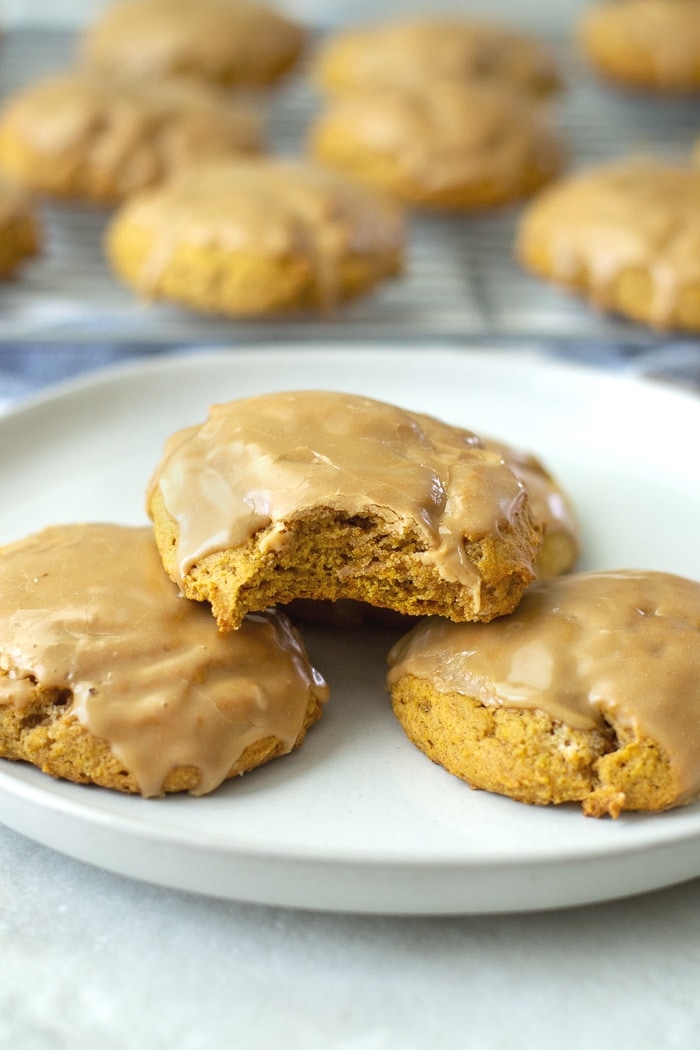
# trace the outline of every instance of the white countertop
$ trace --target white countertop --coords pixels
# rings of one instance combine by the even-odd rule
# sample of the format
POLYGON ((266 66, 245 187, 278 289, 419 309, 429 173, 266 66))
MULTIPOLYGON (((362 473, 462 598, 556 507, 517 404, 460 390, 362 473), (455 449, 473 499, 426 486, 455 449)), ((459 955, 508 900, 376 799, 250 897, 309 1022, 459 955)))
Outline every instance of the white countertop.
POLYGON ((457 918, 387 918, 294 912, 200 898, 131 881, 85 866, 0 827, 0 1046, 22 1050, 205 1048, 229 1045, 254 1050, 411 1050, 424 1047, 543 1048, 578 1050, 633 1047, 637 1050, 698 1047, 700 1035, 700 880, 639 898, 560 912, 457 918))

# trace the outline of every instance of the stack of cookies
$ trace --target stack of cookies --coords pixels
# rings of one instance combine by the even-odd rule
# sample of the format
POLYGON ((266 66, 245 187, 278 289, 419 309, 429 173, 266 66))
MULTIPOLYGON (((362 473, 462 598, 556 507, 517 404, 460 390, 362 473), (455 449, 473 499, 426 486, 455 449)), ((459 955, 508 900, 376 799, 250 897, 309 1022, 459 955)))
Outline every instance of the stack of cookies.
POLYGON ((348 621, 331 610, 352 602, 375 631, 384 631, 382 614, 405 634, 387 633, 388 686, 396 716, 413 744, 469 785, 537 805, 579 802, 588 816, 661 810, 687 803, 700 793, 699 672, 700 584, 665 573, 633 570, 575 573, 580 541, 575 515, 565 492, 536 457, 435 418, 357 394, 296 389, 212 405, 207 420, 171 435, 145 489, 152 529, 105 525, 54 526, 0 550, 0 749, 4 757, 32 762, 51 775, 149 796, 184 790, 203 795, 231 777, 298 748, 328 699, 329 685, 309 661, 301 635, 309 610, 323 603, 327 631, 347 630, 348 621))
POLYGON ((391 651, 388 681, 395 712, 410 739, 434 760, 470 784, 535 804, 579 801, 588 815, 617 815, 625 809, 659 810, 687 802, 700 791, 699 676, 700 585, 668 574, 631 571, 570 574, 579 553, 576 520, 564 492, 536 458, 429 417, 358 396, 304 390, 215 405, 205 423, 172 436, 148 488, 148 505, 164 567, 186 596, 209 603, 222 630, 237 629, 248 612, 278 603, 354 600, 420 621, 391 651))
POLYGON ((572 519, 557 512, 564 499, 537 460, 511 452, 517 475, 495 444, 485 445, 472 433, 386 403, 354 395, 309 391, 272 394, 213 406, 206 423, 171 435, 147 487, 147 506, 154 528, 95 524, 51 526, 0 551, 0 751, 5 757, 32 762, 51 775, 148 796, 175 791, 210 792, 224 780, 298 747, 328 698, 328 685, 309 661, 302 639, 281 607, 297 601, 352 601, 414 619, 425 613, 485 621, 514 609, 534 575, 537 558, 551 537, 559 560, 564 536, 576 556, 572 519), (532 478, 532 507, 521 477, 532 478))

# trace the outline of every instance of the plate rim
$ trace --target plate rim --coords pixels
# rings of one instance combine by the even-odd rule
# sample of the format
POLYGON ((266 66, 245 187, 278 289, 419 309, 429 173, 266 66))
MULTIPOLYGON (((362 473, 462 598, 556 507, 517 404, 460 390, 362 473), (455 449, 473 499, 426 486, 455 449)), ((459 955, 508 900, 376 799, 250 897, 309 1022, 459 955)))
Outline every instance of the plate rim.
POLYGON ((153 379, 179 364, 191 368, 203 363, 208 366, 218 362, 228 363, 250 355, 283 358, 296 353, 300 358, 326 360, 330 354, 347 353, 357 357, 381 357, 399 360, 427 353, 458 359, 468 356, 478 359, 481 365, 509 362, 513 365, 543 367, 556 378, 579 378, 598 385, 602 380, 607 384, 643 391, 684 404, 692 410, 700 408, 700 399, 694 391, 664 381, 653 375, 632 371, 624 364, 614 367, 581 358, 562 357, 547 347, 534 341, 518 345, 468 342, 417 341, 408 343, 379 341, 351 341, 341 339, 317 344, 274 341, 224 344, 218 343, 169 347, 161 351, 149 348, 146 354, 98 365, 24 395, 6 406, 0 413, 0 423, 65 398, 79 396, 88 390, 140 378, 153 379))

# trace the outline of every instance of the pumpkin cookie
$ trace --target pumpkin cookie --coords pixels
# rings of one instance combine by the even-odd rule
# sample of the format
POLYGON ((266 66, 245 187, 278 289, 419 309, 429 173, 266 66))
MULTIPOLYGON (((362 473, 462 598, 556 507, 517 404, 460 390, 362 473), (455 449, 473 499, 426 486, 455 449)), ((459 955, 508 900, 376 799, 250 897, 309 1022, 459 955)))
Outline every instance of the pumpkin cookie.
POLYGON ((41 223, 32 200, 23 189, 0 177, 0 279, 10 277, 25 261, 38 253, 41 246, 41 223))
POLYGON ((307 42, 307 32, 305 28, 263 4, 239 0, 116 0, 83 33, 77 46, 80 62, 109 72, 147 80, 170 75, 194 76, 225 85, 261 87, 275 82, 297 65, 307 42))
POLYGON ((52 527, 0 550, 0 756, 30 762, 52 776, 148 796, 178 791, 209 793, 229 777, 248 771, 301 745, 308 727, 319 718, 328 687, 310 665, 301 640, 282 613, 266 612, 246 619, 239 631, 222 636, 205 608, 183 600, 163 571, 150 529, 97 524, 52 527))
POLYGON ((501 25, 457 19, 404 18, 378 24, 344 30, 330 35, 318 49, 311 63, 311 78, 325 92, 372 91, 389 87, 412 90, 420 83, 446 79, 459 82, 509 83, 518 91, 540 96, 551 92, 560 86, 561 80, 557 64, 549 48, 534 37, 501 25))
POLYGON ((208 421, 172 436, 149 485, 148 506, 165 569, 188 597, 209 602, 221 628, 236 629, 246 612, 299 598, 325 600, 354 599, 409 615, 433 613, 456 619, 488 619, 512 610, 534 575, 533 562, 541 538, 529 515, 527 492, 496 452, 485 450, 475 434, 370 398, 319 390, 261 395, 211 407, 208 421))
POLYGON ((391 649, 388 680, 395 712, 410 740, 434 761, 473 786, 533 804, 580 802, 587 816, 618 815, 625 810, 658 811, 688 803, 700 794, 700 583, 662 572, 588 572, 539 582, 530 586, 514 613, 486 624, 457 624, 434 618, 422 622, 391 649))
POLYGON ((133 192, 167 179, 185 167, 215 157, 257 152, 262 148, 262 122, 259 114, 215 87, 176 79, 137 83, 118 75, 73 71, 38 80, 9 100, 0 113, 0 166, 11 178, 35 191, 49 195, 105 203, 117 203, 133 192))
POLYGON ((368 292, 381 282, 403 270, 404 224, 400 211, 388 201, 346 177, 310 164, 289 160, 263 159, 214 163, 190 170, 161 188, 133 196, 116 215, 106 234, 105 251, 116 273, 145 298, 171 300, 196 309, 234 316, 251 316, 286 311, 329 310, 342 301, 368 292))
POLYGON ((517 236, 516 251, 523 266, 534 274, 586 297, 596 307, 615 312, 658 329, 700 330, 700 171, 651 160, 633 158, 584 171, 543 190, 525 209, 517 236))
POLYGON ((529 195, 560 174, 564 156, 562 141, 547 108, 508 86, 496 83, 459 83, 448 81, 421 84, 413 90, 388 88, 342 94, 328 100, 312 122, 307 140, 310 153, 318 160, 342 171, 414 207, 465 210, 486 208, 507 204, 529 195))
POLYGON ((662 92, 694 92, 700 90, 700 7, 696 0, 599 0, 584 11, 578 26, 578 36, 582 50, 593 68, 604 78, 625 87, 662 92))

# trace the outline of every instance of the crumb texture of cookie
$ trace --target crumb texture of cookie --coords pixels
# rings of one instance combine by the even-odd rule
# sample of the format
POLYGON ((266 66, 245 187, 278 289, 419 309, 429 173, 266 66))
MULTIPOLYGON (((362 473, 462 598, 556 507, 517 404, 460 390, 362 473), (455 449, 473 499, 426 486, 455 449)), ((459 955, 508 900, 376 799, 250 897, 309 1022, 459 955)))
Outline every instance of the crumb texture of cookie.
POLYGON ((369 292, 379 283, 403 272, 406 225, 402 211, 389 200, 344 175, 304 161, 264 158, 215 162, 189 170, 160 188, 135 195, 120 208, 106 232, 105 252, 116 274, 144 298, 172 300, 194 309, 232 316, 252 316, 276 313, 332 310, 338 303, 369 292))
POLYGON ((557 64, 549 48, 535 37, 498 24, 455 18, 401 18, 331 33, 319 47, 311 62, 311 77, 318 87, 329 92, 372 90, 388 87, 414 89, 417 82, 443 80, 462 82, 507 82, 522 91, 542 96, 560 87, 561 79, 557 64))
POLYGON ((34 201, 25 190, 4 177, 0 177, 0 279, 11 277, 25 261, 40 253, 42 242, 41 224, 34 201))
POLYGON ((564 164, 565 148, 549 107, 508 84, 497 82, 433 81, 400 88, 386 87, 343 93, 328 99, 309 126, 307 148, 314 158, 376 187, 412 206, 465 210, 494 207, 525 198, 560 174, 564 164))
POLYGON ((435 618, 425 620, 397 643, 390 652, 388 679, 394 710, 409 739, 437 763, 473 787, 506 795, 522 802, 543 805, 579 801, 586 816, 618 816, 624 810, 659 811, 689 803, 700 794, 700 583, 670 573, 623 570, 615 572, 587 572, 537 582, 528 589, 514 613, 487 624, 456 624, 435 618))
POLYGON ((307 44, 308 33, 305 27, 267 5, 246 0, 116 0, 84 30, 78 40, 78 61, 91 67, 142 79, 185 74, 227 85, 263 87, 276 82, 298 64, 307 44))
POLYGON ((236 628, 247 611, 300 598, 322 600, 354 599, 409 615, 432 613, 458 619, 487 619, 511 610, 534 575, 533 566, 541 535, 530 519, 526 491, 496 452, 485 450, 473 433, 375 399, 337 392, 307 390, 261 395, 212 406, 207 421, 171 436, 149 484, 147 500, 163 562, 169 574, 188 596, 209 602, 221 628, 236 628))
POLYGON ((700 171, 648 157, 633 157, 581 171, 546 188, 525 207, 516 236, 516 253, 522 265, 530 272, 587 299, 591 305, 660 330, 700 331, 700 171))
POLYGON ((322 677, 311 665, 300 637, 285 616, 271 610, 246 619, 238 632, 222 636, 205 607, 182 599, 162 568, 150 527, 81 524, 50 527, 0 550, 0 756, 31 763, 55 777, 151 797, 183 790, 199 795, 212 791, 226 779, 252 769, 301 745, 308 727, 319 718, 329 691, 322 677))
POLYGON ((261 152, 264 144, 262 114, 217 87, 176 78, 147 82, 133 81, 117 74, 106 74, 79 70, 48 76, 34 82, 7 100, 0 114, 0 167, 18 183, 38 193, 110 204, 119 202, 132 193, 170 178, 183 168, 214 158, 261 152))
POLYGON ((584 55, 590 64, 603 78, 624 87, 664 93, 700 91, 700 6, 696 0, 599 0, 590 4, 581 15, 577 28, 577 36, 584 55))

